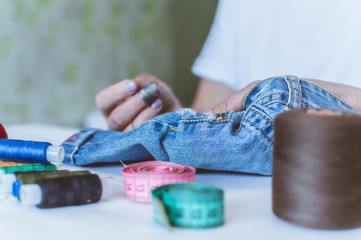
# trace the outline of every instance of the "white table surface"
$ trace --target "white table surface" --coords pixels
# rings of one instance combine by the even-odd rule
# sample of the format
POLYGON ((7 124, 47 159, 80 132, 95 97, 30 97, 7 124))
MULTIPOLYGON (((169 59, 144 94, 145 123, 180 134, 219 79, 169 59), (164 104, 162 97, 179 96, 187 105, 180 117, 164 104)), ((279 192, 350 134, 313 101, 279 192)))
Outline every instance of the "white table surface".
MULTIPOLYGON (((145 239, 208 239, 275 239, 279 240, 286 239, 298 239, 302 240, 317 239, 337 240, 342 239, 352 240, 361 239, 361 228, 349 230, 316 230, 297 226, 278 219, 271 211, 271 178, 267 177, 225 173, 202 173, 196 175, 196 181, 221 187, 225 192, 225 225, 209 229, 190 229, 174 228, 169 232, 164 228, 154 222, 151 204, 143 204, 132 202, 126 199, 123 192, 113 199, 103 200, 94 204, 48 209, 40 209, 33 207, 21 205, 16 199, 9 197, 0 199, 0 239, 34 239, 38 240, 75 239, 89 240, 94 239, 145 239)), ((64 127, 34 124, 12 125, 5 126, 10 138, 45 141, 58 145, 78 130, 64 127)), ((122 186, 121 165, 87 167, 87 169, 102 176, 110 176, 122 186)), ((85 168, 73 167, 61 164, 58 168, 75 170, 85 168)))

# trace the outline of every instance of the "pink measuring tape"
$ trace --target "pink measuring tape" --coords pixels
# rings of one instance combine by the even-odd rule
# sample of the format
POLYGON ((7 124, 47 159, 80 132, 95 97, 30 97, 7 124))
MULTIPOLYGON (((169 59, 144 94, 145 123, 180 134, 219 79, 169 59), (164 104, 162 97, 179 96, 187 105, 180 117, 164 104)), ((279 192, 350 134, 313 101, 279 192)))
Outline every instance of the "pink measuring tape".
POLYGON ((137 202, 150 203, 152 198, 152 194, 151 191, 157 187, 168 184, 183 182, 195 182, 195 174, 196 170, 194 168, 173 163, 161 161, 149 161, 147 162, 143 162, 131 165, 126 167, 122 170, 124 179, 126 197, 130 200, 137 202))

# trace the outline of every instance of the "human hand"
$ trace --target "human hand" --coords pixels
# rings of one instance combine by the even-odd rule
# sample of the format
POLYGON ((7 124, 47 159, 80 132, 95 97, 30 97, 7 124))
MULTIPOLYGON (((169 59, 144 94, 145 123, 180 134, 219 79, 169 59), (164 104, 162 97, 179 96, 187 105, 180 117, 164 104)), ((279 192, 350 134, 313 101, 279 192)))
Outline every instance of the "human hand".
POLYGON ((260 82, 261 81, 254 81, 245 87, 224 100, 220 102, 212 108, 212 113, 216 113, 230 111, 242 111, 243 102, 246 95, 252 88, 260 82))
POLYGON ((96 104, 98 108, 102 113, 106 120, 109 130, 129 131, 137 127, 143 123, 159 114, 174 111, 180 108, 181 104, 167 85, 152 75, 148 74, 141 74, 132 80, 126 79, 107 88, 98 93, 96 97, 96 104), (136 92, 154 82, 160 90, 160 96, 149 107, 136 92))

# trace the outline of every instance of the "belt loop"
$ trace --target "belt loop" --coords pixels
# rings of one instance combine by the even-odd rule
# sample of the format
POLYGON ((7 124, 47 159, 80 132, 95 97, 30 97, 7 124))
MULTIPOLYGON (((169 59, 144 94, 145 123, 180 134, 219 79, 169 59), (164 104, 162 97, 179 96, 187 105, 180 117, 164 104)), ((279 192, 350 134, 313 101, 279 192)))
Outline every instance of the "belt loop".
POLYGON ((283 77, 284 78, 288 86, 289 90, 289 98, 286 107, 288 109, 297 109, 301 108, 302 100, 302 91, 300 81, 298 77, 297 76, 287 75, 283 77))

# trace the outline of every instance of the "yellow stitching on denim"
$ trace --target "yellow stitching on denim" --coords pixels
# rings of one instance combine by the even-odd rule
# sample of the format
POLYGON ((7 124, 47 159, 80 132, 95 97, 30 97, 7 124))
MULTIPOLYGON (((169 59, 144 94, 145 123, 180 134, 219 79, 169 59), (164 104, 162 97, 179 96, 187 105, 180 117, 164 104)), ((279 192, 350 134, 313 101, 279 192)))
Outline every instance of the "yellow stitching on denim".
POLYGON ((291 102, 289 106, 288 105, 288 109, 289 107, 290 109, 293 104, 293 96, 294 98, 293 93, 294 89, 293 88, 292 83, 289 78, 289 76, 287 76, 287 81, 289 82, 291 89, 291 102))
POLYGON ((246 109, 245 108, 246 101, 247 101, 250 94, 257 86, 266 81, 267 81, 277 78, 284 78, 281 76, 274 76, 276 77, 272 77, 262 80, 250 89, 246 95, 245 96, 243 100, 242 107, 242 109, 246 109))
POLYGON ((167 123, 153 119, 148 121, 151 122, 151 121, 154 122, 159 123, 157 124, 165 125, 171 128, 173 127, 176 128, 178 127, 174 126, 173 126, 167 123))
POLYGON ((273 126, 274 126, 273 123, 266 118, 262 115, 256 111, 252 109, 249 109, 258 115, 260 116, 267 121, 273 126))
POLYGON ((301 87, 302 88, 299 78, 298 79, 297 77, 298 81, 296 81, 297 85, 298 97, 298 104, 297 108, 301 108, 300 107, 302 103, 302 91, 301 87))
POLYGON ((263 80, 251 88, 245 96, 243 100, 242 107, 242 109, 246 109, 245 108, 246 101, 247 101, 250 94, 258 85, 267 80, 269 79, 264 79, 266 80, 263 80))
MULTIPOLYGON (((179 123, 191 123, 202 122, 219 123, 230 121, 232 122, 234 121, 230 119, 230 116, 231 112, 227 112, 224 120, 215 120, 217 119, 213 120, 204 119, 192 120, 180 120, 179 123)), ((226 113, 221 113, 224 114, 226 113)))
MULTIPOLYGON (((245 109, 245 105, 248 99, 251 92, 260 84, 266 81, 267 81, 278 78, 279 79, 284 79, 284 76, 276 76, 274 77, 268 78, 261 81, 250 89, 246 95, 245 95, 242 105, 242 109, 245 109)), ((282 94, 286 95, 288 94, 283 93, 279 93, 282 94)), ((269 95, 268 95, 265 97, 273 95, 271 94, 269 95)), ((264 98, 260 99, 261 100, 264 98)))
POLYGON ((177 128, 172 126, 170 126, 170 129, 174 131, 177 131, 177 128))
MULTIPOLYGON (((296 91, 293 87, 292 82, 289 77, 288 75, 287 78, 287 79, 290 84, 291 89, 292 93, 292 97, 290 106, 288 107, 291 108, 292 104, 293 106, 294 100, 294 92, 296 91)), ((301 87, 300 83, 296 84, 298 85, 297 92, 298 90, 298 95, 300 99, 299 100, 299 104, 298 104, 299 106, 302 101, 301 87)), ((298 79, 295 75, 294 77, 298 79)), ((297 82, 296 79, 295 81, 297 82)), ((297 107, 298 109, 298 106, 297 107)))
POLYGON ((302 108, 303 95, 302 91, 302 87, 299 77, 298 80, 298 86, 299 84, 298 89, 299 93, 298 91, 299 99, 299 106, 297 107, 302 108))
POLYGON ((253 123, 245 119, 244 121, 245 121, 252 125, 259 130, 260 130, 263 135, 265 135, 265 137, 267 137, 271 142, 273 145, 273 141, 263 130, 253 123))
POLYGON ((202 119, 198 120, 180 120, 179 123, 189 123, 204 122, 216 123, 229 122, 227 121, 233 122, 233 120, 229 119, 218 121, 211 120, 213 121, 206 119, 202 119))
POLYGON ((179 121, 179 123, 186 123, 190 124, 188 123, 204 122, 209 122, 215 124, 226 122, 231 122, 232 124, 232 130, 235 132, 239 132, 241 130, 242 126, 243 118, 240 122, 240 126, 238 130, 233 128, 233 127, 235 123, 233 120, 229 119, 221 121, 212 121, 204 119, 202 120, 190 120, 184 121, 186 120, 179 121))
POLYGON ((264 96, 258 100, 258 102, 273 95, 277 95, 278 94, 288 96, 288 93, 280 92, 274 92, 270 94, 269 94, 265 96, 264 96))
POLYGON ((267 105, 267 104, 272 102, 279 101, 286 103, 288 102, 286 100, 278 99, 273 99, 263 104, 260 105, 263 106, 267 105))

